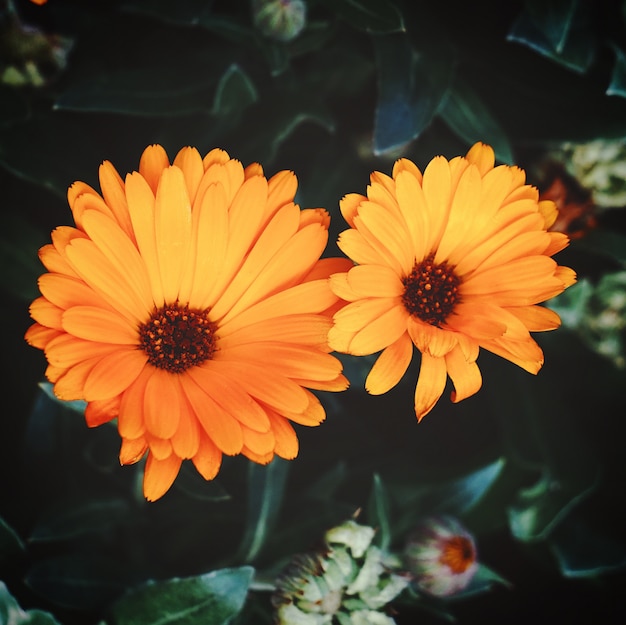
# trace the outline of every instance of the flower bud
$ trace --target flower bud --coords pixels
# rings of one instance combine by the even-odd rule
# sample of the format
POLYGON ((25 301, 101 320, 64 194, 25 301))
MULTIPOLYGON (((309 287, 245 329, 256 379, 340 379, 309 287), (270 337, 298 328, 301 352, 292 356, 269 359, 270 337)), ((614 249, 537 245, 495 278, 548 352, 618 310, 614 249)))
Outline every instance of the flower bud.
POLYGON ((453 517, 434 517, 427 519, 416 528, 407 542, 405 553, 408 569, 413 576, 416 587, 423 592, 434 596, 443 597, 454 595, 467 587, 478 569, 476 546, 472 535, 453 517))
POLYGON ((252 0, 253 21, 255 26, 261 31, 263 35, 281 42, 288 42, 298 36, 306 24, 306 3, 302 0, 252 0))

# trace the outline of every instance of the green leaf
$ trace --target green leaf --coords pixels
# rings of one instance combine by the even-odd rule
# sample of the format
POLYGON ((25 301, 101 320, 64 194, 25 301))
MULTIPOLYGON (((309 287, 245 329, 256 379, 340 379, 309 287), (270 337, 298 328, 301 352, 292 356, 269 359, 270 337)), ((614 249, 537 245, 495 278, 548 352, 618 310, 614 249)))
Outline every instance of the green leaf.
POLYGON ((605 257, 617 262, 626 267, 626 236, 619 232, 615 232, 607 229, 597 228, 588 233, 581 241, 577 242, 578 246, 584 249, 605 257))
POLYGON ((367 520, 369 525, 377 529, 376 540, 379 547, 383 550, 387 550, 391 542, 391 523, 390 514, 391 502, 385 486, 379 474, 375 472, 373 479, 372 488, 367 508, 367 520))
POLYGON ((9 592, 5 584, 0 580, 0 623, 3 625, 58 625, 58 621, 56 621, 52 614, 39 610, 30 610, 26 611, 22 610, 17 602, 9 592))
POLYGON ((322 0, 326 5, 344 20, 357 29, 379 34, 399 32, 405 30, 402 14, 395 4, 389 0, 322 0))
POLYGON ((236 560, 251 562, 257 557, 263 547, 265 540, 272 531, 282 503, 289 463, 276 457, 269 465, 263 466, 250 462, 248 476, 248 504, 245 531, 236 560))
POLYGON ((593 294, 593 286, 588 279, 583 278, 560 294, 550 300, 549 308, 555 312, 560 316, 563 326, 572 329, 579 327, 582 323, 586 315, 588 305, 593 294))
POLYGON ((126 571, 122 569, 123 564, 115 560, 96 555, 84 553, 75 553, 37 561, 28 571, 24 581, 35 593, 58 606, 75 610, 92 610, 99 609, 106 605, 123 591, 126 581, 125 577, 126 571))
POLYGON ((151 582, 133 590, 118 600, 111 608, 111 618, 106 620, 112 625, 225 625, 240 612, 243 606, 254 571, 252 567, 245 566, 237 568, 223 569, 195 577, 170 579, 165 581, 151 582))
POLYGON ((509 40, 521 43, 556 62, 582 74, 588 69, 593 59, 595 44, 593 34, 590 27, 589 3, 576 0, 527 0, 524 8, 516 20, 508 36, 509 40))
POLYGON ((258 93, 253 83, 244 70, 236 64, 229 66, 220 79, 217 86, 213 106, 213 113, 218 116, 226 116, 236 114, 240 112, 258 99, 258 93))
POLYGON ((16 532, 0 516, 0 575, 4 572, 9 570, 9 566, 14 562, 15 558, 20 556, 25 552, 25 548, 24 544, 16 532))
POLYGON ((485 565, 480 563, 476 572, 467 587, 463 590, 451 597, 454 601, 464 599, 490 591, 495 584, 501 584, 508 587, 512 587, 512 584, 495 571, 485 565))
POLYGON ((418 137, 431 122, 447 91, 452 73, 452 57, 437 49, 415 51, 405 33, 373 37, 375 47, 378 75, 378 94, 375 119, 373 148, 375 154, 382 154, 398 149, 418 137))
POLYGON ((593 492, 597 485, 595 481, 590 484, 581 484, 576 481, 555 480, 549 474, 544 474, 535 485, 527 489, 521 490, 518 494, 516 503, 508 508, 507 512, 511 531, 514 537, 525 542, 532 542, 546 539, 557 526, 570 512, 593 492))
POLYGON ((511 146, 504 130, 479 96, 468 83, 458 77, 449 91, 438 112, 447 125, 461 138, 470 144, 480 141, 492 146, 498 159, 503 162, 510 164, 514 162, 511 146))
POLYGON ((111 531, 118 524, 129 518, 129 506, 126 501, 113 499, 109 500, 98 499, 91 501, 67 501, 57 507, 56 513, 46 515, 34 528, 29 538, 30 542, 50 542, 67 541, 86 534, 90 534, 107 530, 111 531))
POLYGON ((606 91, 607 95, 616 95, 622 97, 626 97, 626 53, 621 49, 615 46, 613 48, 616 57, 611 76, 610 83, 606 91))
POLYGON ((626 569, 626 547, 621 537, 611 536, 574 518, 565 521, 552 535, 549 540, 551 549, 557 561, 562 574, 569 578, 578 578, 593 577, 626 569))

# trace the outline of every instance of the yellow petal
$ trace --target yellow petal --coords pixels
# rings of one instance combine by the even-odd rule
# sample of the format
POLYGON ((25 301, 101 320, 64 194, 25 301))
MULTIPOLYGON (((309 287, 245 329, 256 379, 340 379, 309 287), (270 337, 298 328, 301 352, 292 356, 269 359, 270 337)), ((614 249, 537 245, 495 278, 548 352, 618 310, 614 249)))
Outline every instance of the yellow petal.
POLYGON ((347 275, 347 280, 349 285, 353 291, 362 297, 400 297, 404 292, 404 286, 396 273, 389 266, 373 265, 359 265, 350 269, 347 275))
POLYGON ((185 147, 179 151, 174 160, 173 165, 179 168, 183 173, 187 188, 188 196, 192 204, 194 203, 197 191, 201 180, 204 174, 204 168, 201 156, 196 148, 190 147, 185 147))
POLYGON ((156 194, 159 181, 163 170, 169 167, 169 159, 165 150, 162 146, 155 144, 147 147, 141 155, 139 167, 139 172, 148 184, 153 194, 156 194))
POLYGON ((164 298, 167 303, 174 303, 178 298, 182 275, 182 271, 186 263, 186 256, 190 248, 191 230, 191 206, 183 174, 179 168, 173 166, 164 170, 161 176, 155 200, 155 226, 156 248, 164 298))
POLYGON ((426 353, 422 353, 422 357, 419 375, 415 391, 415 410, 418 421, 431 411, 443 393, 446 384, 447 374, 445 358, 434 357, 426 353))
POLYGON ((442 357, 457 345, 458 341, 457 333, 451 331, 435 327, 417 320, 409 316, 407 323, 407 329, 412 340, 416 347, 423 353, 427 353, 434 358, 438 358, 442 357))
POLYGON ((407 332, 404 332, 396 341, 384 349, 374 364, 365 381, 365 387, 368 392, 373 395, 379 395, 385 393, 395 386, 401 379, 405 373, 411 361, 413 353, 413 344, 407 332))
POLYGON ((407 323, 409 315, 403 305, 395 305, 379 317, 368 324, 356 334, 350 343, 350 353, 356 355, 365 355, 377 352, 387 347, 400 338, 407 330, 407 323))
POLYGON ((460 347, 458 346, 445 355, 445 360, 447 371, 454 385, 455 389, 451 395, 451 400, 456 403, 476 393, 481 387, 482 383, 482 379, 480 371, 476 363, 467 361, 460 347))

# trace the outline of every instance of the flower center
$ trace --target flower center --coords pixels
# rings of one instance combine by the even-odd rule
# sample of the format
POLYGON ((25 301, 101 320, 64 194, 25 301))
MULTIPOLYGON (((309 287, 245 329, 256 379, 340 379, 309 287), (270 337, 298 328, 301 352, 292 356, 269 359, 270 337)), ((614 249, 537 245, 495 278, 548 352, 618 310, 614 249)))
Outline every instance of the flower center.
POLYGON ((215 333, 218 326, 208 318, 208 310, 190 310, 187 305, 182 306, 177 303, 164 306, 154 311, 149 321, 139 327, 140 346, 148 356, 148 362, 154 366, 173 373, 180 373, 211 358, 216 350, 216 340, 215 333))
POLYGON ((405 290, 402 296, 402 302, 409 313, 422 321, 435 326, 441 326, 452 311, 458 300, 458 288, 462 281, 455 272, 453 266, 446 263, 434 264, 434 254, 431 254, 422 261, 415 264, 410 274, 403 279, 405 290))
POLYGON ((476 556, 474 546, 471 540, 463 536, 455 536, 446 540, 439 560, 442 565, 447 565, 454 574, 459 574, 463 573, 475 562, 476 556))

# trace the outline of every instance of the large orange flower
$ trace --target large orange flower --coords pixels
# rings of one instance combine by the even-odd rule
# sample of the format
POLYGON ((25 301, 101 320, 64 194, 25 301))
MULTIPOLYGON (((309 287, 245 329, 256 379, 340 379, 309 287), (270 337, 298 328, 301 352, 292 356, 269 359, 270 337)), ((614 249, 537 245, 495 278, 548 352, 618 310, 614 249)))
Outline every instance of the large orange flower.
POLYGON ((87 425, 96 426, 116 418, 122 441, 120 456, 122 464, 134 463, 148 453, 144 477, 144 494, 150 501, 161 497, 173 483, 183 459, 190 459, 203 477, 211 480, 219 470, 222 454, 243 454, 255 462, 268 463, 274 455, 294 459, 299 445, 291 422, 315 427, 325 418, 324 408, 310 389, 338 391, 347 387, 340 362, 328 352, 327 335, 338 300, 329 288, 328 275, 346 268, 347 259, 319 259, 327 243, 329 216, 323 209, 302 210, 293 202, 298 182, 292 172, 282 171, 267 180, 259 163, 245 167, 217 148, 202 158, 195 148, 183 148, 171 166, 164 148, 154 144, 143 152, 138 170, 123 181, 109 161, 102 164, 99 173, 102 196, 86 184, 78 181, 67 192, 76 227, 59 227, 52 232, 52 243, 41 248, 40 257, 48 272, 38 280, 42 295, 31 304, 32 325, 25 336, 29 343, 44 350, 49 363, 46 373, 59 399, 87 401, 87 425))
POLYGON ((546 231, 556 218, 556 207, 552 201, 539 201, 537 189, 525 183, 525 173, 517 167, 494 166, 494 151, 488 146, 478 143, 463 157, 433 159, 423 173, 407 158, 396 161, 392 177, 374 171, 366 195, 348 194, 341 200, 341 212, 351 228, 340 235, 339 246, 357 265, 331 277, 331 287, 338 296, 350 302, 333 316, 335 323, 329 335, 330 346, 337 351, 355 355, 367 355, 382 351, 366 379, 366 389, 373 394, 383 394, 399 382, 411 361, 414 345, 421 353, 421 366, 415 393, 415 410, 419 420, 429 412, 443 393, 449 375, 455 387, 451 400, 457 402, 477 392, 483 382, 476 362, 480 346, 536 374, 543 363, 543 353, 528 332, 555 329, 561 321, 554 312, 537 305, 576 282, 573 270, 559 265, 550 257, 568 244, 567 235, 546 231))

